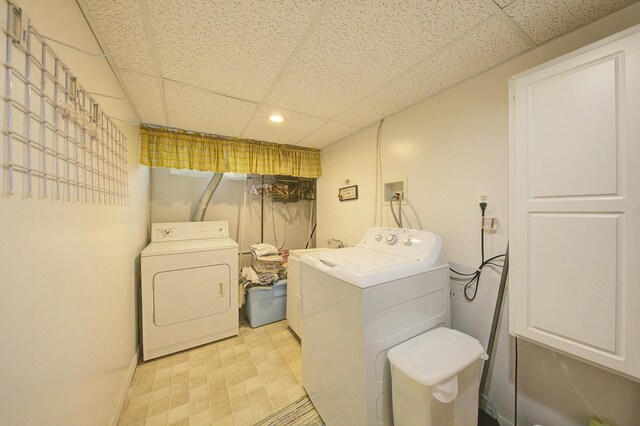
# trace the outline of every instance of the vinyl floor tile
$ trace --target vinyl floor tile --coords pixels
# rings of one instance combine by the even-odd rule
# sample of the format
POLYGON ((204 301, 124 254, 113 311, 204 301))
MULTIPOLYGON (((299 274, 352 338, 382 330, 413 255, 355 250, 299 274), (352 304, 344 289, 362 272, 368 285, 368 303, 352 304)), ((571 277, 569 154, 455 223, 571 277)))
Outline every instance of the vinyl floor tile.
POLYGON ((241 317, 239 335, 178 353, 139 364, 134 375, 118 424, 139 426, 146 425, 153 426, 182 425, 225 425, 234 426, 251 425, 263 419, 304 395, 301 379, 301 346, 287 327, 286 320, 251 329, 245 318, 241 317))

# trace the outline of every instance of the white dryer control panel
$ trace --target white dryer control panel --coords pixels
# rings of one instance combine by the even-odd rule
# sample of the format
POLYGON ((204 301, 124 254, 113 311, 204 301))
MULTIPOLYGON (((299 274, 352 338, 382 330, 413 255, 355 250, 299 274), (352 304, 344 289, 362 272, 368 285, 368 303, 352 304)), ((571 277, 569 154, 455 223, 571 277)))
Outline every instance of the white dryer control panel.
POLYGON ((151 242, 174 241, 195 240, 217 238, 225 238, 229 237, 228 221, 208 221, 206 222, 185 222, 163 223, 156 223, 152 224, 151 237, 151 242))

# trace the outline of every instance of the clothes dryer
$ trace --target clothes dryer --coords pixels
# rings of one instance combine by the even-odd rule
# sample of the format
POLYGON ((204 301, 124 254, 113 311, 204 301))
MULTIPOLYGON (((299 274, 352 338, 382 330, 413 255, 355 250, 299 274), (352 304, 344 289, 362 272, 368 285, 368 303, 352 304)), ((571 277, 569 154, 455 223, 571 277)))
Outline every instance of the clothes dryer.
POLYGON ((229 238, 228 223, 224 221, 210 222, 156 223, 152 225, 152 241, 141 253, 142 285, 141 293, 142 351, 143 360, 151 359, 238 334, 239 325, 238 302, 238 244, 229 238))

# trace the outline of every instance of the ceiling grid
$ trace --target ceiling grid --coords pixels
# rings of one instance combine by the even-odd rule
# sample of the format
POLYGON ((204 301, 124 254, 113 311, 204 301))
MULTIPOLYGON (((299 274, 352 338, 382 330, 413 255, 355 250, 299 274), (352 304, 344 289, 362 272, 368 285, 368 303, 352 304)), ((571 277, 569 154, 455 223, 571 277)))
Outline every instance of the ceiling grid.
POLYGON ((493 10, 495 15, 499 17, 506 25, 526 43, 529 48, 533 48, 538 45, 532 40, 530 36, 526 34, 518 24, 512 20, 510 16, 505 13, 503 9, 505 7, 513 1, 499 1, 500 5, 493 0, 485 0, 486 5, 493 10), (504 6, 499 6, 504 3, 504 6))
MULTIPOLYGON (((159 58, 154 37, 153 36, 153 25, 150 14, 148 5, 146 0, 139 0, 140 8, 142 12, 144 31, 149 48, 151 58, 156 76, 162 79, 162 76, 159 58)), ((164 81, 161 80, 161 83, 159 88, 162 102, 162 107, 166 122, 168 127, 172 125, 172 121, 169 115, 168 111, 166 93, 164 81)))
POLYGON ((95 21, 93 16, 85 0, 76 0, 88 24, 91 29, 96 40, 116 78, 124 94, 129 100, 130 105, 137 119, 140 123, 144 123, 134 101, 132 103, 132 97, 129 92, 128 87, 123 81, 123 78, 120 72, 118 64, 112 56, 110 51, 107 47, 103 37, 98 30, 98 26, 95 21))
POLYGON ((319 148, 329 145, 384 117, 389 116, 500 64, 521 53, 632 4, 639 0, 450 0, 446 1, 366 0, 275 0, 268 2, 240 0, 77 0, 141 122, 149 124, 319 148), (272 124, 267 117, 276 112, 286 117, 284 123, 272 124))
MULTIPOLYGON (((326 0, 305 31, 303 35, 292 52, 289 56, 263 96, 260 102, 264 103, 266 99, 272 92, 284 73, 307 40, 312 32, 318 25, 322 16, 323 16, 328 8, 333 2, 333 0, 326 0)), ((256 117, 254 116, 249 120, 241 133, 241 137, 245 137, 245 133, 256 117)), ((279 113, 279 111, 273 111, 279 113)))
MULTIPOLYGON (((457 38, 444 45, 427 57, 416 63, 410 67, 379 86, 376 89, 359 99, 349 107, 337 113, 333 118, 344 122, 363 127, 367 125, 360 120, 355 120, 349 117, 349 112, 359 105, 370 110, 375 109, 377 104, 370 102, 375 98, 377 93, 387 93, 390 87, 395 91, 394 84, 402 80, 408 75, 422 68, 428 68, 431 64, 432 60, 442 53, 446 51, 467 37, 473 34, 480 28, 492 19, 495 15, 490 15, 487 19, 463 33, 457 38)), ((370 117, 364 121, 375 121, 388 115, 389 111, 374 118, 370 117)), ((426 98, 426 94, 419 99, 426 98)), ((392 99, 392 97, 387 97, 387 99, 392 99)), ((426 71, 423 70, 426 76, 426 71)))

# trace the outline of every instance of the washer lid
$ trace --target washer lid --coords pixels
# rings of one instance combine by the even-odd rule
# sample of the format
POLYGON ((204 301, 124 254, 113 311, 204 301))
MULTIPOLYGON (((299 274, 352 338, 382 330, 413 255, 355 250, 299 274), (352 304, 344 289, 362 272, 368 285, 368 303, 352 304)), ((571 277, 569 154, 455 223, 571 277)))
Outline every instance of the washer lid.
POLYGON ((302 249, 290 250, 289 253, 289 259, 299 260, 303 255, 315 252, 318 252, 328 250, 332 250, 334 249, 324 248, 312 248, 310 249, 302 249))
POLYGON ((229 238, 212 238, 210 239, 187 240, 181 241, 174 241, 152 242, 142 251, 141 257, 186 253, 207 251, 223 249, 237 249, 238 245, 235 241, 229 238))
POLYGON ((358 247, 343 248, 345 249, 327 250, 317 253, 314 255, 326 265, 334 267, 339 266, 359 274, 363 274, 394 267, 418 261, 418 259, 409 257, 382 252, 358 247))
POLYGON ((348 248, 328 250, 307 254, 300 261, 332 276, 351 284, 364 288, 401 279, 448 266, 446 262, 438 259, 434 262, 424 259, 419 259, 391 253, 359 247, 348 247, 348 248))

